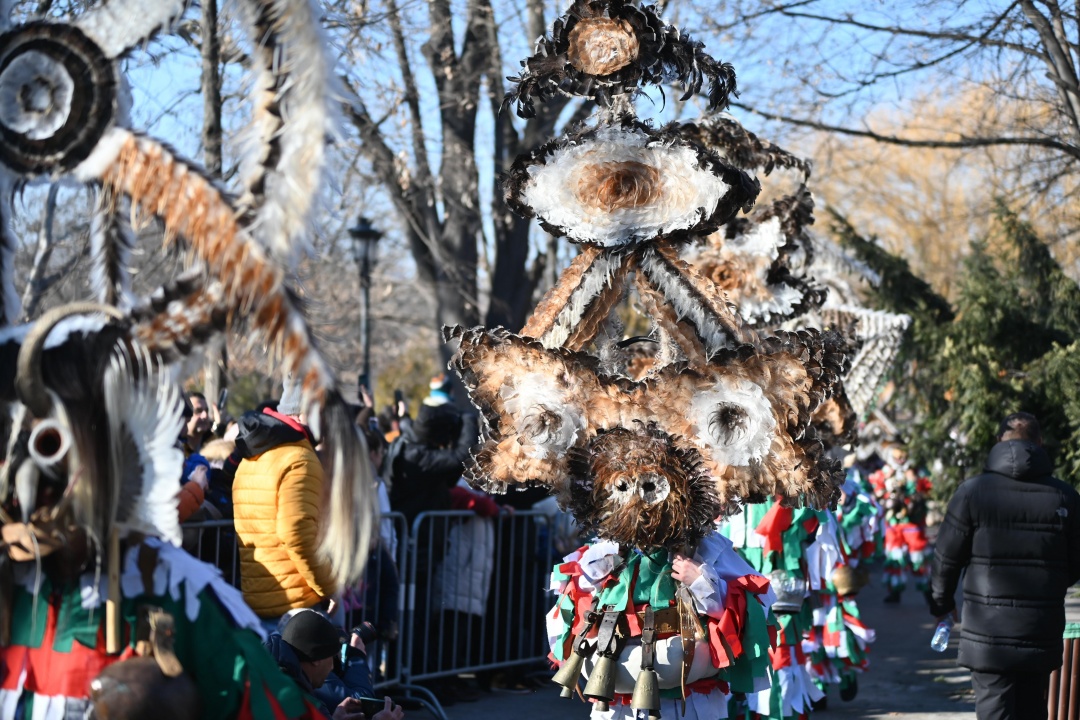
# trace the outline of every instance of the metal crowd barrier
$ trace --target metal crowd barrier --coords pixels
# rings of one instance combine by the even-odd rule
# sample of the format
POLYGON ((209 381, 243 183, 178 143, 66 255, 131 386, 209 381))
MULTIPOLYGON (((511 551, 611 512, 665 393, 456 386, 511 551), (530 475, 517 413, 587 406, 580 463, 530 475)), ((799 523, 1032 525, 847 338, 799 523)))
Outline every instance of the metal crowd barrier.
POLYGON ((415 640, 409 644, 406 679, 414 682, 544 661, 548 653, 544 616, 552 601, 546 592, 547 580, 553 563, 553 551, 546 539, 547 516, 537 511, 522 511, 485 519, 465 510, 420 513, 412 525, 408 589, 408 633, 415 640))
MULTIPOLYGON (((462 674, 482 672, 545 662, 548 651, 544 618, 553 601, 546 591, 548 576, 557 556, 551 544, 548 517, 539 511, 519 511, 485 519, 467 510, 420 513, 409 528, 402 513, 383 514, 382 521, 391 524, 397 539, 396 553, 373 553, 362 581, 343 596, 346 628, 367 620, 383 630, 396 614, 398 634, 376 642, 369 652, 376 689, 400 688, 408 698, 420 700, 435 716, 445 720, 445 713, 429 689, 418 684, 462 674), (388 581, 396 563, 398 592, 385 592, 388 581)), ((240 587, 239 550, 231 519, 184 524, 184 548, 192 554, 218 567, 231 584, 240 587)))

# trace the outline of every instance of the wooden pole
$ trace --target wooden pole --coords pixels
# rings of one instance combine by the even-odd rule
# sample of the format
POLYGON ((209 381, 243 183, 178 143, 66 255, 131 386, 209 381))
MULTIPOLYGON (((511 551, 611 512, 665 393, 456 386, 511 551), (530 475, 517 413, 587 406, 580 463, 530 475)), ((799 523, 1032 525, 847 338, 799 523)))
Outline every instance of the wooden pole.
POLYGON ((122 650, 121 619, 120 550, 119 531, 114 527, 109 535, 107 558, 108 574, 108 595, 106 603, 106 652, 111 655, 119 654, 122 650))

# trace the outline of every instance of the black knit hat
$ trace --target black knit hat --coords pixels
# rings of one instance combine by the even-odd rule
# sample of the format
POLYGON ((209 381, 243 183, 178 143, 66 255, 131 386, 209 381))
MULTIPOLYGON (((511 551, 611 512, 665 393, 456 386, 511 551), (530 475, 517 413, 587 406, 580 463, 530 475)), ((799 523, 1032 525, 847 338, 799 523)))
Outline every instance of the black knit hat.
POLYGON ((295 650, 301 660, 312 662, 338 656, 342 646, 347 640, 343 632, 319 612, 312 610, 304 610, 290 618, 282 631, 282 639, 295 650))

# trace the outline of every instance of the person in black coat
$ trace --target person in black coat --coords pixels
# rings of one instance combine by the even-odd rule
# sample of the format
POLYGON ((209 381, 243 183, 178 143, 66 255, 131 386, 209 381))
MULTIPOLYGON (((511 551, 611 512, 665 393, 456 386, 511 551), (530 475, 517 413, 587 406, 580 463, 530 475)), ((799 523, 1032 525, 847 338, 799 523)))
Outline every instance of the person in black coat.
POLYGON ((1049 674, 1062 664, 1065 593, 1080 577, 1080 496, 1073 488, 1052 476, 1052 465, 1042 445, 1038 420, 1028 413, 1015 413, 1002 420, 996 445, 991 449, 983 473, 964 482, 951 500, 936 543, 929 600, 932 613, 941 619, 954 611, 954 594, 962 571, 966 568, 962 631, 958 663, 972 671, 978 719, 1046 718, 1049 674))
MULTIPOLYGON (((438 378, 432 382, 432 395, 424 401, 414 423, 403 417, 401 421, 401 435, 392 443, 385 460, 392 509, 405 515, 410 526, 422 512, 452 510, 451 489, 457 485, 470 458, 472 448, 479 440, 478 417, 475 413, 463 413, 450 402, 444 379, 438 378)), ((449 529, 456 520, 437 516, 421 522, 415 530, 415 577, 410 580, 413 590, 413 674, 443 671, 442 655, 437 649, 443 632, 441 608, 436 606, 431 575, 443 557, 449 529)), ((480 695, 460 683, 439 681, 431 687, 442 704, 478 700, 480 695)))
POLYGON ((422 405, 415 422, 403 422, 401 435, 392 444, 386 459, 388 476, 390 480, 390 502, 393 509, 404 514, 410 523, 422 512, 432 510, 447 510, 451 508, 450 489, 454 487, 462 475, 472 447, 479 439, 477 416, 472 413, 462 413, 450 403, 438 405, 422 405))

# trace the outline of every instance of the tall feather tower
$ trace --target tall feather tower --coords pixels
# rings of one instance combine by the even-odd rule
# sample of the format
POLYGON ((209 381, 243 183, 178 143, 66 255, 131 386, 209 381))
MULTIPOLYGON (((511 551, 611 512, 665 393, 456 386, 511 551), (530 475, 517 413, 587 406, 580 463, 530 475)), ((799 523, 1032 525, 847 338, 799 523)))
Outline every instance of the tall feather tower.
POLYGON ((332 72, 324 52, 317 7, 308 0, 241 0, 239 17, 250 44, 255 87, 250 148, 242 185, 227 191, 160 141, 128 128, 120 63, 128 51, 167 29, 189 9, 186 0, 108 0, 74 18, 31 21, 12 26, 8 17, 0 18, 0 204, 0 397, 12 410, 13 423, 0 480, 0 668, 0 716, 81 717, 94 699, 100 717, 299 718, 313 712, 296 687, 279 672, 260 646, 260 622, 216 570, 181 552, 176 497, 183 458, 174 445, 181 426, 182 399, 169 366, 215 334, 239 329, 261 345, 270 370, 290 373, 302 382, 304 411, 325 446, 328 507, 322 516, 321 549, 343 584, 359 576, 374 523, 367 452, 288 279, 306 245, 309 217, 321 180, 324 148, 333 114, 332 72), (99 207, 93 225, 94 301, 62 306, 22 326, 12 279, 11 188, 44 179, 83 182, 97 189, 99 207), (187 257, 191 270, 145 299, 133 296, 127 267, 134 241, 130 228, 154 221, 163 229, 162 245, 187 257))
MULTIPOLYGON (((446 338, 459 344, 451 362, 483 417, 482 444, 468 473, 472 484, 497 493, 520 483, 547 487, 596 540, 564 559, 551 577, 559 599, 547 622, 556 676, 569 698, 582 680, 595 717, 631 718, 681 712, 690 718, 726 718, 728 692, 752 693, 768 686, 773 595, 768 582, 739 557, 714 523, 746 503, 778 498, 783 504, 825 508, 836 503, 842 476, 838 463, 826 456, 815 415, 833 400, 846 408, 841 377, 846 368, 844 338, 814 329, 766 332, 749 325, 722 288, 683 259, 688 245, 733 224, 755 205, 758 180, 702 141, 699 124, 652 125, 635 117, 633 100, 646 85, 677 85, 686 99, 703 93, 710 113, 721 112, 736 89, 735 69, 705 53, 703 45, 661 19, 655 8, 627 0, 576 0, 525 62, 507 101, 524 118, 557 92, 585 98, 599 107, 592 121, 518 158, 503 182, 508 206, 579 246, 580 252, 517 334, 501 328, 447 328, 446 338), (624 339, 613 310, 632 292, 653 326, 648 338, 624 339)), ((784 301, 800 310, 819 305, 824 294, 814 283, 791 280, 784 301)), ((852 414, 842 412, 838 434, 848 434, 852 414)))

